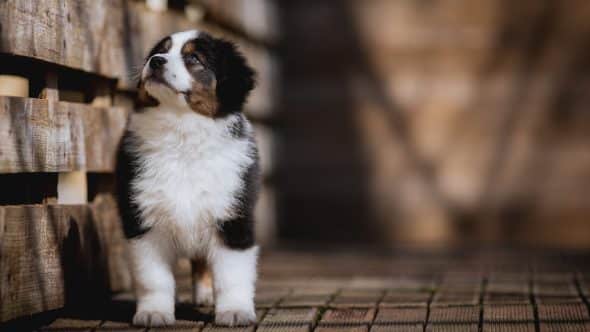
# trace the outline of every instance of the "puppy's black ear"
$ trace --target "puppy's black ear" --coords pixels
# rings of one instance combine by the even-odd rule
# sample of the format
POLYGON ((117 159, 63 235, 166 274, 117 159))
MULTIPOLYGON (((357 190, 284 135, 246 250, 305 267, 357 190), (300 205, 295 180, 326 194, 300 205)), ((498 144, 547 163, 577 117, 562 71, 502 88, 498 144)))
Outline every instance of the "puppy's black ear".
POLYGON ((255 72, 247 63, 244 57, 233 43, 222 39, 215 38, 205 35, 197 45, 198 50, 202 52, 205 56, 209 66, 215 74, 217 83, 216 88, 216 93, 220 107, 216 114, 221 115, 240 111, 248 95, 255 85, 255 72))

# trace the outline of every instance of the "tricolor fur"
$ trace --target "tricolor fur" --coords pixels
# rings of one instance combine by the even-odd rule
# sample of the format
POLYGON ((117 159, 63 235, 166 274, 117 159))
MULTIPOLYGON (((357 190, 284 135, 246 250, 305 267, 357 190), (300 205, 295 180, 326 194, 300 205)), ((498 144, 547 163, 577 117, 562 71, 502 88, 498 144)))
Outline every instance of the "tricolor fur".
POLYGON ((194 297, 203 304, 216 303, 216 323, 228 325, 253 323, 255 319, 253 299, 258 248, 254 245, 253 212, 258 186, 258 155, 252 127, 242 112, 243 104, 254 85, 254 73, 233 44, 198 31, 193 30, 174 34, 161 40, 148 55, 141 76, 139 91, 141 102, 151 105, 133 114, 121 145, 118 161, 118 179, 119 205, 125 233, 128 238, 138 304, 133 324, 147 326, 168 325, 174 323, 174 303, 175 289, 172 268, 177 258, 186 257, 205 262, 212 272, 213 290, 210 283, 194 286, 201 292, 194 297))

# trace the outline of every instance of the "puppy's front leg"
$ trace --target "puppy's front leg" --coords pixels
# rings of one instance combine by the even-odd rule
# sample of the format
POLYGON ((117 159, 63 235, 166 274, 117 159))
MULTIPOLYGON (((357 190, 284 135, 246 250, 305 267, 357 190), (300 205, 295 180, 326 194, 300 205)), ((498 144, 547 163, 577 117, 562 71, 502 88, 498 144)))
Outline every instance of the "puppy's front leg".
POLYGON ((191 260, 192 273, 193 293, 193 302, 195 305, 210 306, 214 305, 213 283, 211 273, 206 260, 199 258, 195 258, 191 260))
POLYGON ((174 310, 175 282, 172 270, 172 264, 175 258, 169 245, 164 241, 159 241, 148 234, 144 237, 131 240, 130 245, 133 267, 133 271, 137 301, 137 307, 136 312, 133 318, 133 324, 141 326, 160 326, 171 325, 175 323, 174 310))
POLYGON ((248 325, 256 322, 256 317, 254 303, 254 299, 256 276, 256 267, 258 252, 258 246, 253 246, 247 249, 232 249, 223 245, 219 245, 216 249, 211 260, 211 265, 214 279, 215 299, 216 300, 215 311, 216 315, 215 320, 215 324, 232 326, 239 325, 248 325))

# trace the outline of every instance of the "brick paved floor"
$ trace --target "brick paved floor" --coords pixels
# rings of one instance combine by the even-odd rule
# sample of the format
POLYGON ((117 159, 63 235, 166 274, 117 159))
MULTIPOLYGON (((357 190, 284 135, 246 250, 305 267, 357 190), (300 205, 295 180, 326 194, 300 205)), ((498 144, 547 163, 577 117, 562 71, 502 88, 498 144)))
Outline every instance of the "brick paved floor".
MULTIPOLYGON (((149 331, 259 331, 268 332, 291 331, 355 331, 590 331, 590 321, 588 301, 590 297, 590 255, 551 252, 496 250, 468 250, 456 253, 397 251, 393 254, 318 252, 300 253, 291 251, 266 253, 262 258, 256 301, 259 321, 256 327, 221 328, 213 325, 211 308, 195 308, 189 303, 190 289, 188 270, 181 268, 178 276, 179 302, 176 327, 166 329, 153 329, 149 331)), ((129 325, 134 307, 131 294, 118 294, 104 311, 78 314, 63 313, 61 317, 46 324, 42 331, 146 331, 129 325)))

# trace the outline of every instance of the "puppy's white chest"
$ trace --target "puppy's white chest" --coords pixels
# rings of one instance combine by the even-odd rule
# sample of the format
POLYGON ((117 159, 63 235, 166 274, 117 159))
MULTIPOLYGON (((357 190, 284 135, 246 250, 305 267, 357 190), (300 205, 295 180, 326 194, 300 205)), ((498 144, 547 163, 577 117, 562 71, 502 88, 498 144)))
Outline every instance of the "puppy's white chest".
POLYGON ((236 169, 232 169, 231 165, 225 165, 221 155, 210 150, 204 151, 198 147, 189 147, 190 141, 178 146, 146 154, 145 160, 155 172, 146 172, 146 176, 142 180, 148 185, 141 188, 148 193, 161 196, 162 203, 167 205, 177 221, 184 221, 188 222, 192 219, 204 220, 223 217, 224 212, 228 210, 232 193, 238 189, 239 176, 236 169))
POLYGON ((216 228, 216 222, 231 217, 232 207, 235 202, 235 196, 242 186, 241 173, 251 160, 247 152, 247 142, 232 139, 226 135, 225 127, 211 119, 204 119, 196 115, 177 118, 173 115, 136 114, 132 119, 130 130, 134 133, 135 141, 132 145, 140 162, 139 174, 136 181, 132 185, 137 195, 137 202, 147 225, 173 236, 176 243, 188 250, 197 245, 202 245, 211 240, 211 234, 216 228))

